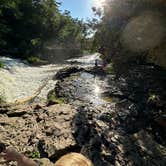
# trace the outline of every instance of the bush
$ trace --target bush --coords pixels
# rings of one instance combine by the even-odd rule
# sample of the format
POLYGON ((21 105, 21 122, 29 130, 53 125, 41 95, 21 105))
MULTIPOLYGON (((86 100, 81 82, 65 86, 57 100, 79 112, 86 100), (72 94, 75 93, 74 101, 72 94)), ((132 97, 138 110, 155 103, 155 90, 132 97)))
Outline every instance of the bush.
POLYGON ((27 58, 27 61, 31 64, 46 64, 48 62, 46 61, 45 61, 39 58, 40 57, 31 56, 27 58))
POLYGON ((47 101, 48 105, 51 104, 60 104, 60 105, 65 103, 65 100, 63 98, 59 98, 52 92, 50 92, 47 97, 47 101))
POLYGON ((0 105, 4 104, 5 103, 5 99, 4 96, 0 95, 0 105))
POLYGON ((114 67, 113 69, 113 64, 111 63, 107 66, 106 71, 108 74, 115 74, 114 67))
POLYGON ((38 151, 33 151, 30 155, 31 158, 40 158, 40 152, 38 151))
POLYGON ((0 61, 0 68, 4 68, 4 63, 0 61))

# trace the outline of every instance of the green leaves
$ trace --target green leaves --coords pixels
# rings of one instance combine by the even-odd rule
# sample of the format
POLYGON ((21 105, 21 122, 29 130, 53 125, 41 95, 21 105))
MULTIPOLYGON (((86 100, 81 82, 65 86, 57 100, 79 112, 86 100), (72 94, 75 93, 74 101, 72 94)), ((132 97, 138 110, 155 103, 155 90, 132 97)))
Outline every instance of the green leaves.
POLYGON ((3 68, 4 66, 3 62, 0 61, 0 68, 3 68))
POLYGON ((82 42, 82 37, 84 32, 82 26, 83 28, 83 23, 78 20, 74 20, 70 15, 70 12, 66 11, 64 14, 60 13, 59 8, 59 3, 53 0, 47 0, 43 1, 39 0, 34 1, 30 0, 1 0, 0 5, 0 17, 1 21, 0 26, 0 49, 5 50, 21 55, 28 56, 34 54, 40 50, 41 50, 44 45, 44 43, 48 41, 53 39, 62 46, 65 47, 68 45, 82 42))
POLYGON ((41 39, 39 38, 34 38, 36 39, 31 39, 31 44, 34 46, 39 46, 41 43, 41 39))
POLYGON ((38 151, 33 151, 30 155, 31 158, 40 158, 40 152, 38 151))

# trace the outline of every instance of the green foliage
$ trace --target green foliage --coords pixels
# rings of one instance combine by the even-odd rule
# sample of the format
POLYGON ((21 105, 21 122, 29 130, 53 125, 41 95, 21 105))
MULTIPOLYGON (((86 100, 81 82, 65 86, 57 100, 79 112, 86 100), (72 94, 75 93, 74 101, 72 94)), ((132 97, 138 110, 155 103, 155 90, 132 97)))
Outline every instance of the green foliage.
POLYGON ((76 43, 77 47, 81 47, 81 43, 84 38, 85 28, 83 22, 76 19, 73 19, 68 11, 62 13, 59 11, 59 7, 60 3, 55 0, 34 0, 36 1, 28 0, 1 0, 0 5, 0 20, 1 18, 0 27, 0 51, 7 50, 11 54, 15 54, 24 55, 23 58, 28 56, 37 52, 43 48, 45 42, 50 39, 56 39, 56 43, 64 46, 73 47, 76 43))
POLYGON ((33 151, 30 155, 31 158, 40 158, 40 155, 39 151, 33 151))
POLYGON ((4 66, 3 62, 0 61, 0 68, 4 68, 4 66))
POLYGON ((155 103, 158 101, 160 101, 159 96, 154 94, 149 94, 148 101, 148 102, 155 103))
POLYGON ((31 42, 32 45, 34 46, 38 46, 42 43, 41 42, 40 38, 35 38, 37 39, 32 39, 31 42))
POLYGON ((53 103, 60 104, 60 105, 65 103, 65 100, 62 98, 55 97, 57 96, 53 93, 51 92, 48 94, 47 101, 48 104, 53 103))
POLYGON ((107 66, 106 71, 108 74, 114 74, 115 72, 113 66, 113 64, 111 63, 107 66))
POLYGON ((5 100, 4 96, 0 94, 0 105, 7 103, 5 101, 5 100))
POLYGON ((48 62, 46 61, 45 61, 35 56, 31 56, 27 58, 27 61, 31 64, 46 64, 48 62))
POLYGON ((56 100, 57 104, 60 104, 61 105, 65 103, 64 99, 62 98, 57 98, 56 100))

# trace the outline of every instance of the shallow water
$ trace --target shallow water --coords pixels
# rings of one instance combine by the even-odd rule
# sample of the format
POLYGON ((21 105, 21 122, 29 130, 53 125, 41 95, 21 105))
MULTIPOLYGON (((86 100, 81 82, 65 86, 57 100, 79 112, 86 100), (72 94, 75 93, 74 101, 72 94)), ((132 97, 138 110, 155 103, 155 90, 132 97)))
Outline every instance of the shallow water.
POLYGON ((60 84, 60 87, 63 87, 58 90, 58 95, 63 96, 70 102, 76 101, 80 101, 86 103, 90 103, 97 106, 100 105, 106 104, 110 102, 110 100, 108 101, 109 96, 107 94, 107 99, 105 93, 106 95, 108 85, 108 81, 107 77, 103 77, 91 74, 87 72, 80 72, 73 74, 68 78, 64 79, 60 84))

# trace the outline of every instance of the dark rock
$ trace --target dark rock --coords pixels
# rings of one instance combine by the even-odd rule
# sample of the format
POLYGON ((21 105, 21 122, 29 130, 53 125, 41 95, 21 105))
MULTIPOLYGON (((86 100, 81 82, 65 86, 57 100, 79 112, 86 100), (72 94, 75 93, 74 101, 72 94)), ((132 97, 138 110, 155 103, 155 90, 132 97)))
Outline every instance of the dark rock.
POLYGON ((105 70, 103 70, 103 68, 99 66, 97 67, 92 67, 85 69, 85 72, 87 72, 91 74, 96 75, 106 76, 106 74, 107 74, 105 70))
POLYGON ((68 67, 70 68, 65 68, 58 71, 54 77, 54 79, 60 80, 70 76, 71 74, 76 73, 81 71, 85 71, 84 70, 83 68, 75 67, 68 67))

